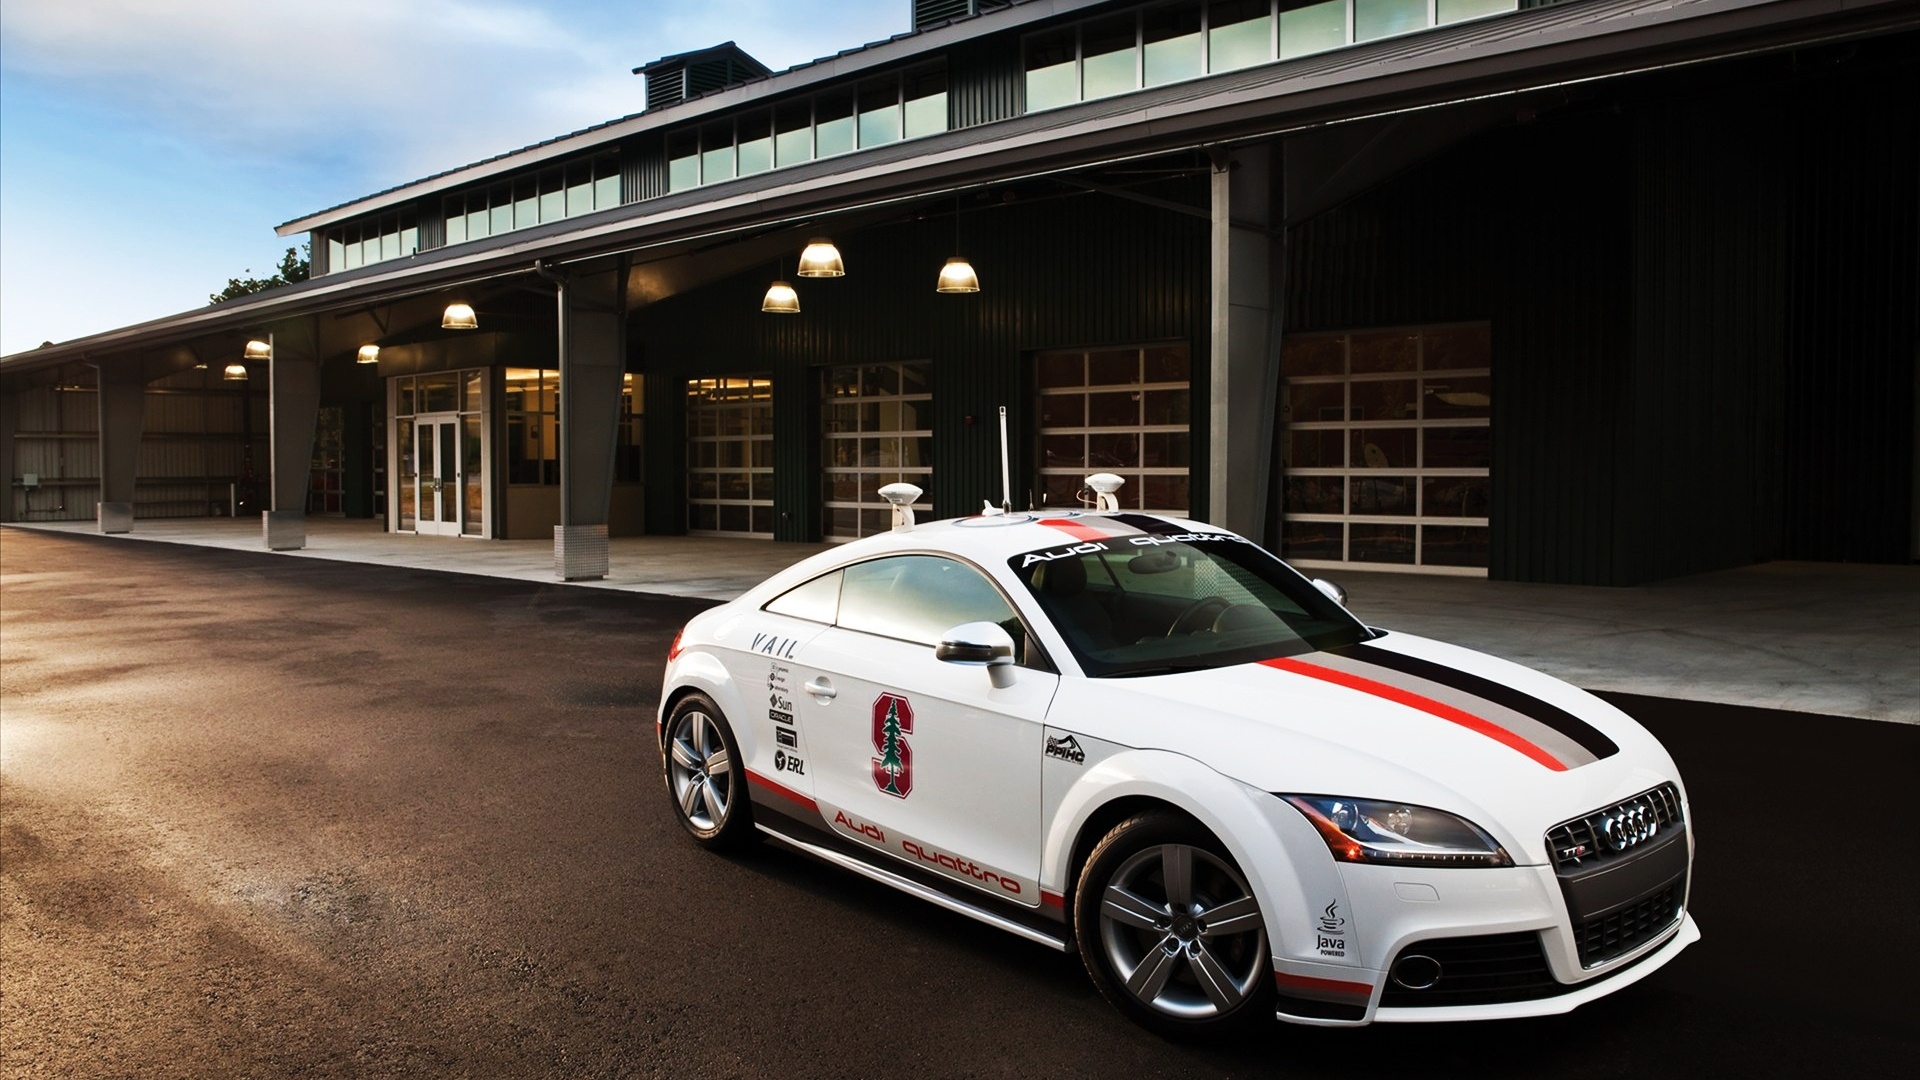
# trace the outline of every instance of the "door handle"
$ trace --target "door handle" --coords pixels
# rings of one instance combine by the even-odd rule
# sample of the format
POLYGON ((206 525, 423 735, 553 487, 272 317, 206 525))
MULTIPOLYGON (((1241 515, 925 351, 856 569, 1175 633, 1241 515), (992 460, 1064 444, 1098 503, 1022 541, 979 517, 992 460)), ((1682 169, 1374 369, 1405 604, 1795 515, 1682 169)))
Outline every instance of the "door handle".
POLYGON ((809 694, 817 698, 829 700, 837 696, 837 690, 832 686, 831 682, 823 676, 809 680, 803 684, 803 689, 809 694))

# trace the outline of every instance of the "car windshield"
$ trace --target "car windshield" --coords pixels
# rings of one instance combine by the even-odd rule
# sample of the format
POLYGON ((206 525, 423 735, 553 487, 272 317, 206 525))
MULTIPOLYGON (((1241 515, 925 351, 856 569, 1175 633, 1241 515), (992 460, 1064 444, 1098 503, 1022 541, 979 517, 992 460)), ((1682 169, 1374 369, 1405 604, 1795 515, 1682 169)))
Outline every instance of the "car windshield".
POLYGON ((1128 677, 1214 668, 1347 645, 1370 637, 1372 633, 1295 571, 1257 545, 1231 533, 1199 533, 1096 539, 1014 556, 1009 563, 1091 677, 1128 677))

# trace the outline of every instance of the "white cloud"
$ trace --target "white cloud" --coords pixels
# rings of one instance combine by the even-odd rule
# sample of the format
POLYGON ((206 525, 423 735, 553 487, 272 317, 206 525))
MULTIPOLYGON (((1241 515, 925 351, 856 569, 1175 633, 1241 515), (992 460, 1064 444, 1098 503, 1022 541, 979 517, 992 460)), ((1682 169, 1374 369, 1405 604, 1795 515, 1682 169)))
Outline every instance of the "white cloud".
POLYGON ((777 70, 896 32, 906 22, 907 0, 773 3, 769 0, 531 3, 526 0, 84 0, 9 0, 0 11, 0 57, 12 73, 46 81, 128 114, 143 115, 250 160, 306 161, 348 153, 364 162, 364 182, 387 186, 641 110, 644 84, 630 69, 660 56, 733 40, 777 70))

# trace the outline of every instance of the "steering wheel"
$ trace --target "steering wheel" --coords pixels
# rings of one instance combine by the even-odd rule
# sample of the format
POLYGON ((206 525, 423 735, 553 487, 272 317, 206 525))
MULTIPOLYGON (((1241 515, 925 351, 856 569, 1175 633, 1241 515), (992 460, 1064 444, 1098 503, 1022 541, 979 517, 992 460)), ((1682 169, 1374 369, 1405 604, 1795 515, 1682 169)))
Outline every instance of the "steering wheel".
POLYGON ((1175 619, 1166 634, 1169 638, 1185 634, 1192 634, 1211 629, 1220 612, 1231 606, 1231 602, 1221 597, 1214 596, 1202 598, 1192 603, 1175 619))

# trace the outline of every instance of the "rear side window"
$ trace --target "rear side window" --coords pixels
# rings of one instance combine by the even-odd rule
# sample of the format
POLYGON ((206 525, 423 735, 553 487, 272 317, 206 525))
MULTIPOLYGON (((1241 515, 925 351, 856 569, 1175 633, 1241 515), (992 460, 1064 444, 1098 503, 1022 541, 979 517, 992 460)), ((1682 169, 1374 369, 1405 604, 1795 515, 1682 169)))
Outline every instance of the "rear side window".
POLYGON ((835 570, 794 588, 765 605, 765 611, 829 625, 834 623, 838 615, 842 585, 843 570, 835 570))

